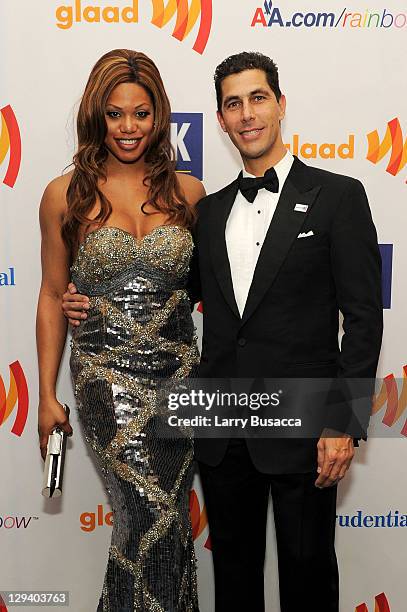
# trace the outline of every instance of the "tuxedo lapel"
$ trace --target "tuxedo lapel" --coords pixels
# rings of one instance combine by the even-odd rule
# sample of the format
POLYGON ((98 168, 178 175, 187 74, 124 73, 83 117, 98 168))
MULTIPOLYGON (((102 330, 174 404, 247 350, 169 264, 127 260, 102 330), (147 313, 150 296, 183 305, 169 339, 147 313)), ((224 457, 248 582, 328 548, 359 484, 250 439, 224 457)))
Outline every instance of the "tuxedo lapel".
POLYGON ((269 288, 273 283, 284 261, 293 242, 297 237, 320 190, 320 186, 310 186, 306 181, 306 166, 295 157, 292 168, 286 180, 259 256, 243 314, 242 319, 243 325, 253 313, 269 288), (298 203, 307 206, 305 213, 303 207, 295 207, 298 203))
POLYGON ((220 192, 212 203, 210 218, 210 229, 208 237, 210 244, 210 249, 213 266, 216 277, 225 299, 228 304, 236 316, 240 318, 240 316, 236 302, 234 293, 225 235, 226 224, 238 190, 238 181, 237 179, 220 192))

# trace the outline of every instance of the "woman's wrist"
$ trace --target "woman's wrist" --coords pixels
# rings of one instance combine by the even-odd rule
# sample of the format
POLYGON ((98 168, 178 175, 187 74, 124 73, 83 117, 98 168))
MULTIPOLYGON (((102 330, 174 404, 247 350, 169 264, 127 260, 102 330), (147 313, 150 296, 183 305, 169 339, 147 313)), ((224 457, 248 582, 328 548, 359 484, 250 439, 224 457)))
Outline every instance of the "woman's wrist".
POLYGON ((57 399, 55 390, 45 390, 39 392, 39 400, 40 402, 49 401, 56 401, 57 399))

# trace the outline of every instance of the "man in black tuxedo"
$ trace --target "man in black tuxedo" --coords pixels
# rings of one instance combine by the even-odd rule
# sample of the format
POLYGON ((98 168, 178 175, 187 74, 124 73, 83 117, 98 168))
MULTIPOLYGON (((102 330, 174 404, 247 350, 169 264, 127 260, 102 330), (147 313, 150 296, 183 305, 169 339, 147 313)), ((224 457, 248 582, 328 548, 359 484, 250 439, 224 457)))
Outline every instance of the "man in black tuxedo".
MULTIPOLYGON (((234 182, 199 202, 195 238, 196 249, 191 270, 191 295, 203 301, 203 339, 200 372, 201 378, 248 379, 278 378, 307 379, 375 379, 382 337, 381 259, 366 194, 359 181, 305 165, 284 148, 280 126, 285 113, 285 99, 279 88, 277 68, 271 59, 259 53, 241 53, 226 59, 215 71, 219 123, 241 154, 244 170, 234 182), (340 350, 338 342, 339 312, 343 315, 344 334, 340 350)), ((264 564, 267 508, 271 492, 277 538, 281 611, 292 612, 306 608, 318 612, 338 612, 338 572, 334 546, 337 482, 344 477, 354 454, 354 437, 364 436, 354 425, 347 430, 351 417, 345 409, 343 414, 327 411, 326 427, 318 439, 300 438, 195 439, 195 445, 209 522, 215 573, 216 612, 264 612, 264 564)), ((82 297, 64 294, 64 311, 72 318, 80 318, 72 302, 82 297)))
MULTIPOLYGON (((359 181, 308 166, 292 156, 283 143, 280 126, 285 113, 285 98, 280 92, 277 69, 272 60, 258 53, 241 53, 222 61, 215 73, 219 124, 240 152, 244 171, 229 185, 201 200, 195 233, 196 251, 194 279, 200 274, 200 296, 203 302, 203 338, 200 376, 207 378, 292 378, 375 379, 382 336, 381 259, 365 190, 359 181), (338 344, 339 310, 344 317, 341 351, 338 344)), ((263 574, 268 499, 271 492, 277 539, 281 611, 292 612, 306 608, 315 611, 338 611, 338 573, 334 546, 337 482, 344 477, 354 454, 354 440, 344 427, 335 433, 339 421, 328 411, 326 427, 319 439, 205 439, 195 441, 211 536, 215 572, 216 612, 262 612, 264 608, 264 581, 263 574)))

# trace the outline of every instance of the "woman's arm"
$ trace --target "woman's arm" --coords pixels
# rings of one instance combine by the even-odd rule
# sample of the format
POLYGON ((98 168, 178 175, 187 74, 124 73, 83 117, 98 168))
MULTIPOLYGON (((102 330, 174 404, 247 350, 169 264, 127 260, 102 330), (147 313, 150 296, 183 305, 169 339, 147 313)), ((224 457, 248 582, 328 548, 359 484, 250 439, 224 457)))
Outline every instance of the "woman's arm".
POLYGON ((72 434, 72 430, 67 417, 61 405, 56 398, 56 383, 67 332, 67 323, 60 307, 61 297, 69 280, 69 252, 61 237, 61 224, 66 205, 65 193, 69 180, 65 175, 56 179, 47 186, 40 204, 41 250, 42 279, 38 302, 36 328, 39 375, 39 395, 38 426, 41 454, 45 459, 48 436, 56 424, 68 434, 72 434))

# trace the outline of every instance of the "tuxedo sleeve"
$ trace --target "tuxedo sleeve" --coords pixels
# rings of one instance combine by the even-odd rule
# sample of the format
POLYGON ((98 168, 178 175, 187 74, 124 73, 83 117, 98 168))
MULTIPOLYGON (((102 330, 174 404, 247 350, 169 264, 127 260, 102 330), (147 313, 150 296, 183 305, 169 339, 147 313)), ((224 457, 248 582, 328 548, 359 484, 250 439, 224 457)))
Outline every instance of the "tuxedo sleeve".
POLYGON ((333 420, 330 424, 333 428, 348 432, 355 437, 365 438, 371 411, 371 401, 374 391, 374 385, 382 338, 383 322, 381 271, 382 266, 376 231, 365 191, 360 181, 352 180, 345 190, 334 216, 331 229, 331 265, 336 291, 338 306, 343 316, 343 332, 339 364, 338 378, 334 383, 332 405, 337 407, 329 413, 333 420))

